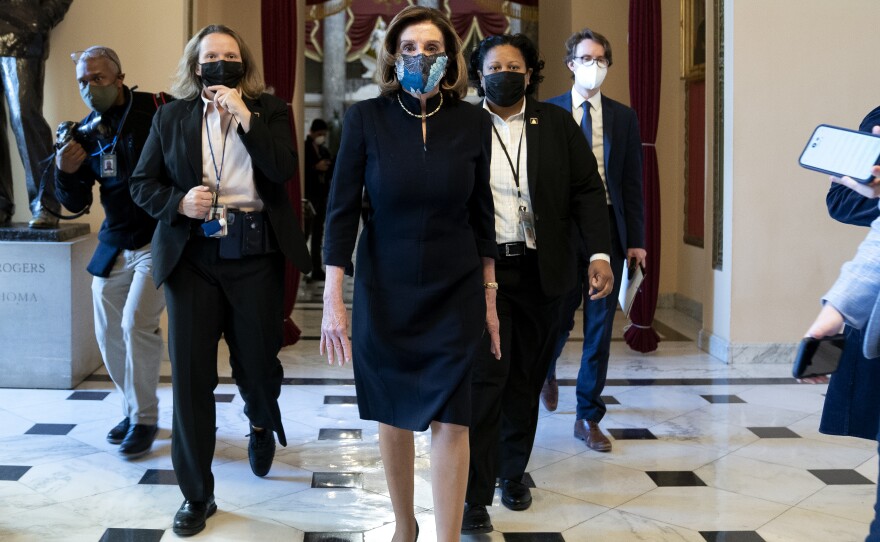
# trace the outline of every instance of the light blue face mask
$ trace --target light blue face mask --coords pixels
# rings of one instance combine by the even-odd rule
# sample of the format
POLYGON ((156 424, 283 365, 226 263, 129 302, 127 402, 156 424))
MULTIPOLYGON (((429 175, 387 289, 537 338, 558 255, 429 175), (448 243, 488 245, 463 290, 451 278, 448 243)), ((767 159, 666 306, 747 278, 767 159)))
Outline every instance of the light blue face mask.
POLYGON ((446 53, 438 53, 433 55, 427 55, 423 54, 411 55, 398 54, 395 65, 396 75, 403 89, 415 95, 420 95, 433 91, 438 85, 445 73, 448 60, 446 53))

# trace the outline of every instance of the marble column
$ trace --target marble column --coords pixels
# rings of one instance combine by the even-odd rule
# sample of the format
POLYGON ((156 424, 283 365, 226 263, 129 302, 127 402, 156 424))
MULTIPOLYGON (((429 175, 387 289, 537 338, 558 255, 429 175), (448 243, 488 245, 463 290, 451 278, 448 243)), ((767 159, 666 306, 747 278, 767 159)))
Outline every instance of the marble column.
POLYGON ((334 118, 334 112, 342 117, 344 110, 344 100, 346 92, 346 44, 345 35, 346 13, 343 9, 343 11, 322 19, 323 34, 323 118, 328 121, 334 118))

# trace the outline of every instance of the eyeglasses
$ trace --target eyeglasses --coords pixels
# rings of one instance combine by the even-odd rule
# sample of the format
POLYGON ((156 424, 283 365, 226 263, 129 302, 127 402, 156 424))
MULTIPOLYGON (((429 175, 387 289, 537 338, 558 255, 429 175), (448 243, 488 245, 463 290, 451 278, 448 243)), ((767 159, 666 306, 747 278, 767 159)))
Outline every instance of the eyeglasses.
POLYGON ((117 73, 122 73, 120 61, 115 53, 103 47, 96 46, 82 51, 73 52, 70 56, 73 62, 76 64, 83 58, 89 58, 104 57, 111 61, 117 68, 117 73))
POLYGON ((603 68, 607 68, 610 64, 608 60, 604 58, 593 58, 589 56, 584 56, 580 57, 574 57, 573 60, 585 66, 590 66, 596 63, 599 67, 603 68))

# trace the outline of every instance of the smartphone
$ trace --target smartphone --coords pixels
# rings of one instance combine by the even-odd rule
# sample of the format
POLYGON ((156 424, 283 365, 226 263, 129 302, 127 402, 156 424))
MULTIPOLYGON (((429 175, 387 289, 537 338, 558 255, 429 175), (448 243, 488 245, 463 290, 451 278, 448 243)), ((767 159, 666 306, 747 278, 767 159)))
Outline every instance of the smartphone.
POLYGON ((845 335, 839 334, 832 336, 820 338, 806 337, 802 339, 793 366, 792 374, 796 378, 801 378, 831 374, 836 370, 842 355, 845 342, 845 335))
POLYGON ((802 167, 839 177, 848 176, 859 182, 868 183, 873 179, 872 166, 880 164, 880 136, 823 124, 817 126, 800 156, 799 162, 802 167))

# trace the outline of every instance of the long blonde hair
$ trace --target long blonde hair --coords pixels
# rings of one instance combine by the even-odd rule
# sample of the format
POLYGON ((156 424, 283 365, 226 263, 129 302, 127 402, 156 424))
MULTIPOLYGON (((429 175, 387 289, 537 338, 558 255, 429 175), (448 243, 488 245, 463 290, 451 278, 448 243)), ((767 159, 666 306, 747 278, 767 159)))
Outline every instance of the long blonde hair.
POLYGON ((182 99, 195 99, 201 93, 202 85, 200 78, 196 73, 196 68, 199 63, 199 50, 202 39, 209 34, 217 33, 229 35, 236 41, 239 47, 243 64, 244 76, 239 84, 242 95, 251 98, 256 98, 264 92, 265 86, 261 73, 255 63, 253 54, 238 33, 224 25, 208 25, 203 28, 192 37, 186 45, 182 56, 179 61, 176 73, 172 81, 171 92, 175 97, 182 99))

